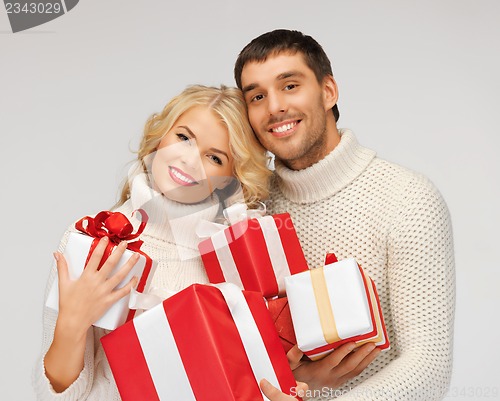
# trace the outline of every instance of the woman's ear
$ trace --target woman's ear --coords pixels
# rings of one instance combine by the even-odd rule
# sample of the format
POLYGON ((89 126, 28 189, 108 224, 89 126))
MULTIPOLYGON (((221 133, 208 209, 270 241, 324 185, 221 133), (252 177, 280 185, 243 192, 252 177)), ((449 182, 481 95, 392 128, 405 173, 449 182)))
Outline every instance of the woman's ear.
POLYGON ((338 90, 337 85, 332 75, 326 75, 323 79, 322 85, 323 89, 323 98, 325 110, 329 110, 337 103, 338 99, 338 90))

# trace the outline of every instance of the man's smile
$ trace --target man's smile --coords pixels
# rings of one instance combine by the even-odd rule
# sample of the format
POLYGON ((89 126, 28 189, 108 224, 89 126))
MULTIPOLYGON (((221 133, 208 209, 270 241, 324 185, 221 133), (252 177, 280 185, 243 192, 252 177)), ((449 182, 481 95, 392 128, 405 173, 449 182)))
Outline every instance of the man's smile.
POLYGON ((290 135, 294 133, 301 120, 288 120, 282 122, 271 125, 268 130, 269 133, 276 137, 282 137, 290 135))

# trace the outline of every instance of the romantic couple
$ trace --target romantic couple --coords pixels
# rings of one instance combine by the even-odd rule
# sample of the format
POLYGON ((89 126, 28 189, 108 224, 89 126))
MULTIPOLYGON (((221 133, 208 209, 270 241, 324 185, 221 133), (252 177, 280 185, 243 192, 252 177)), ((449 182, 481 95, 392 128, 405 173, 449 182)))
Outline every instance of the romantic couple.
MULTIPOLYGON (((270 214, 290 212, 310 269, 323 265, 326 252, 333 251, 339 259, 354 257, 376 283, 392 349, 382 353, 372 344, 365 344, 352 353, 354 343, 343 344, 322 360, 314 362, 303 359, 296 346, 287 353, 296 380, 306 396, 352 400, 438 400, 445 395, 451 376, 455 287, 453 247, 450 217, 442 197, 430 181, 421 175, 376 157, 375 152, 360 145, 351 130, 339 128, 338 91, 329 60, 322 48, 313 38, 296 31, 276 30, 259 36, 244 47, 236 61, 234 72, 238 88, 191 86, 170 101, 160 113, 154 115, 147 121, 135 166, 124 185, 121 198, 115 209, 128 217, 140 206, 151 216, 141 237, 144 243, 141 249, 158 263, 152 284, 153 291, 162 297, 169 291, 178 291, 192 284, 208 282, 197 248, 196 223, 201 219, 216 221, 221 217, 221 202, 226 205, 239 196, 250 206, 264 200, 270 214), (274 171, 269 170, 266 150, 275 156, 274 171), (183 217, 183 224, 171 224, 177 216, 183 217)), ((72 225, 62 238, 49 279, 48 289, 57 276, 59 281, 59 313, 45 307, 42 353, 34 369, 34 387, 39 400, 121 400, 99 339, 107 332, 92 325, 114 302, 128 294, 136 284, 135 278, 120 290, 113 290, 137 261, 133 256, 113 277, 107 277, 126 248, 126 244, 120 244, 101 269, 97 268, 106 246, 106 239, 101 239, 80 279, 71 281, 63 252, 70 232, 76 231, 72 225)), ((271 401, 284 401, 294 399, 263 381, 260 388, 271 401)), ((132 216, 131 220, 136 227, 140 222, 132 216)))

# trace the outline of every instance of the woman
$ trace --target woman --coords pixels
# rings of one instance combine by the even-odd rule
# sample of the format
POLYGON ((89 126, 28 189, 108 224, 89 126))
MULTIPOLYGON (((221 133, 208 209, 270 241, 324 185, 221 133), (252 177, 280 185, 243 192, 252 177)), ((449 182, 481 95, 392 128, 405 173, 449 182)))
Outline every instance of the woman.
MULTIPOLYGON (((144 242, 141 249, 158 263, 152 283, 153 291, 162 297, 170 291, 178 291, 194 283, 204 283, 208 281, 196 249, 195 224, 201 219, 216 220, 222 208, 240 195, 249 204, 266 197, 269 174, 265 151, 256 140, 247 119, 244 101, 238 89, 224 87, 216 88, 192 86, 170 101, 161 113, 153 115, 146 123, 136 163, 122 191, 121 199, 115 210, 129 217, 138 208, 145 209, 150 218, 141 237, 144 242)), ((101 239, 80 278, 75 281, 69 280, 67 264, 62 254, 66 245, 69 233, 76 231, 72 225, 62 238, 58 252, 54 253, 57 267, 53 265, 47 287, 51 286, 57 274, 59 282, 59 313, 45 307, 44 315, 43 351, 34 370, 34 386, 39 400, 121 400, 99 340, 107 331, 91 326, 112 304, 129 293, 136 283, 135 278, 119 290, 113 290, 131 269, 137 260, 135 255, 112 277, 107 277, 126 248, 126 243, 120 244, 99 271, 97 268, 107 243, 107 238, 101 239)), ((141 223, 131 216, 131 223, 136 227, 141 223)))

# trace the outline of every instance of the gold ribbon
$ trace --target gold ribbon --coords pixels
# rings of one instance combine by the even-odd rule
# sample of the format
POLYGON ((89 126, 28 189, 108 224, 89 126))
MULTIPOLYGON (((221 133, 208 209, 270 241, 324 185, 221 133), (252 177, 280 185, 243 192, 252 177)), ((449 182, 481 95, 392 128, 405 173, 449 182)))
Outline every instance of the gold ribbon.
POLYGON ((333 343, 340 340, 338 333, 327 287, 323 266, 315 269, 309 269, 312 285, 322 329, 325 340, 328 343, 333 343))

